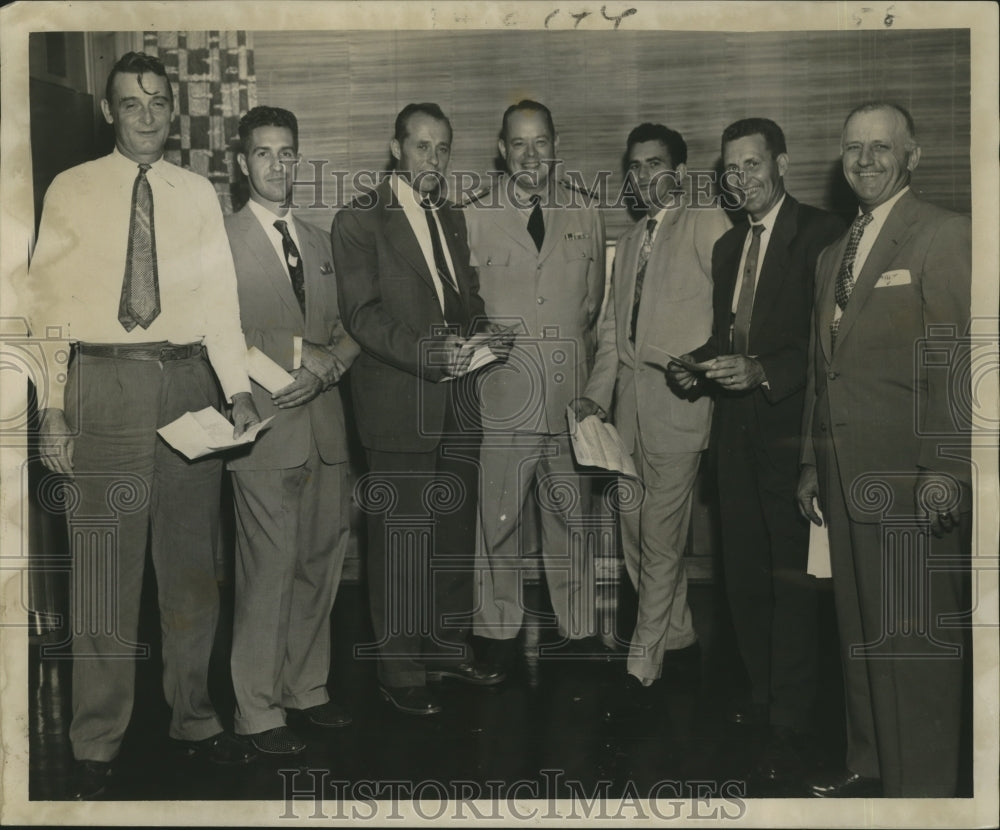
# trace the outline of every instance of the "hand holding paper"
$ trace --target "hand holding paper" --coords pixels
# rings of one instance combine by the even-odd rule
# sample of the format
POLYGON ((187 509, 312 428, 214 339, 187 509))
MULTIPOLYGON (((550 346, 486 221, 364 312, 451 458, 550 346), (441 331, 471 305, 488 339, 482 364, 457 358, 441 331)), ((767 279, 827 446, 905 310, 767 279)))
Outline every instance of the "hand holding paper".
POLYGON ((171 446, 191 460, 229 448, 252 443, 262 431, 268 428, 274 416, 249 427, 239 438, 233 439, 233 425, 220 413, 210 406, 195 412, 188 412, 169 424, 157 430, 158 434, 171 446))

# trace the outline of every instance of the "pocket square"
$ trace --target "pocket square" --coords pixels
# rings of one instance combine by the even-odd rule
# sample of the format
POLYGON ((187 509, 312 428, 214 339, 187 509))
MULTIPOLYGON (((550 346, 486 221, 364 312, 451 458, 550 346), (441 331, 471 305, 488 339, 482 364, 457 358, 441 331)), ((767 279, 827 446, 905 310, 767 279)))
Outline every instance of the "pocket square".
POLYGON ((875 285, 876 288, 887 287, 911 284, 911 275, 909 270, 905 269, 884 272, 879 278, 875 285))
POLYGON ((333 274, 333 269, 332 265, 328 262, 324 262, 321 266, 321 275, 328 275, 333 274))
POLYGON ((565 235, 565 239, 569 240, 590 239, 590 234, 586 232, 567 232, 565 235))

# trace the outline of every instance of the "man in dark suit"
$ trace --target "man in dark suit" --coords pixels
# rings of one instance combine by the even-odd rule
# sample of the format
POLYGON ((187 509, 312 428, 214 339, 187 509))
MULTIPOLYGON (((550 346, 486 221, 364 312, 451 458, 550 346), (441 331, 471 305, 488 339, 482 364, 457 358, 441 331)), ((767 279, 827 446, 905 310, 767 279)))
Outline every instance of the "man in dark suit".
MULTIPOLYGON (((769 780, 799 775, 802 765, 795 748, 799 734, 809 728, 817 691, 816 656, 817 614, 813 578, 807 575, 808 524, 798 512, 795 502, 815 263, 821 251, 843 231, 843 223, 833 215, 801 203, 786 192, 783 179, 789 165, 784 133, 774 121, 750 117, 729 125, 721 136, 725 171, 744 200, 747 217, 718 240, 712 254, 714 324, 712 339, 691 355, 697 362, 713 360, 706 375, 718 387, 711 443, 717 473, 725 582, 738 644, 750 681, 750 700, 734 702, 728 717, 738 723, 769 723, 771 740, 755 764, 754 775, 769 780)), ((691 386, 695 378, 678 366, 674 374, 691 386)))
POLYGON ((351 719, 330 698, 326 686, 330 663, 330 617, 349 538, 349 500, 346 432, 338 382, 360 351, 340 322, 328 235, 292 215, 289 207, 292 179, 284 165, 298 159, 298 125, 293 113, 276 107, 255 107, 240 120, 238 165, 249 181, 250 199, 244 208, 224 220, 236 269, 241 316, 246 341, 290 373, 295 380, 272 394, 255 381, 252 390, 258 411, 275 420, 250 451, 230 461, 236 509, 236 574, 234 629, 231 662, 237 708, 236 733, 246 735, 259 752, 292 755, 305 749, 304 741, 286 726, 286 712, 296 710, 307 725, 330 728, 346 725, 351 719))
POLYGON ((344 325, 363 350, 352 372, 352 393, 361 438, 371 472, 359 485, 359 501, 368 514, 368 578, 382 696, 400 711, 423 716, 441 711, 439 702, 426 688, 426 680, 445 677, 476 685, 490 685, 503 681, 503 673, 484 669, 473 660, 467 641, 473 602, 472 559, 474 553, 478 487, 479 403, 467 371, 471 360, 466 338, 477 327, 488 326, 475 272, 471 265, 462 211, 439 196, 449 158, 453 130, 437 104, 410 104, 399 113, 390 147, 397 172, 336 216, 332 228, 333 251, 344 325))
POLYGON ((965 638, 953 618, 967 606, 962 568, 967 565, 971 542, 971 472, 968 457, 969 414, 961 405, 970 398, 967 336, 971 301, 971 220, 918 199, 908 184, 921 156, 912 119, 901 106, 873 102, 854 109, 845 122, 841 144, 843 172, 861 207, 850 231, 823 252, 817 266, 815 304, 798 500, 803 513, 820 525, 813 501, 818 499, 829 533, 831 563, 844 670, 847 717, 846 771, 832 780, 816 783, 812 793, 821 797, 883 794, 894 797, 954 797, 958 778, 965 638))

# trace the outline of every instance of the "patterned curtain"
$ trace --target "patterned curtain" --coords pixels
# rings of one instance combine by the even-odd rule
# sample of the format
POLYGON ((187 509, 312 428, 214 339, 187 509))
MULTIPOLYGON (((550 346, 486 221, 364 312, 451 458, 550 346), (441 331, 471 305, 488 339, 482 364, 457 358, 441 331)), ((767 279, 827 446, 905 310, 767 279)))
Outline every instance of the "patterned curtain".
POLYGON ((256 83, 253 61, 252 33, 243 31, 144 32, 143 50, 157 56, 164 62, 176 96, 175 132, 168 138, 165 157, 170 161, 207 177, 215 185, 224 213, 232 213, 232 186, 238 179, 232 147, 240 117, 257 104, 256 83))

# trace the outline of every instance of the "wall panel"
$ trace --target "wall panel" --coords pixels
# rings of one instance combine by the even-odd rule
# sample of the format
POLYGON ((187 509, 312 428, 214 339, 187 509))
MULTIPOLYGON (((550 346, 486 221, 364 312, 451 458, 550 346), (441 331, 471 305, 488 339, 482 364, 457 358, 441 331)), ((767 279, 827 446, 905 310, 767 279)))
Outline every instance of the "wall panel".
MULTIPOLYGON (((718 136, 729 121, 751 114, 774 118, 786 131, 791 158, 788 189, 804 201, 849 213, 854 205, 839 173, 838 144, 842 120, 852 106, 871 97, 890 97, 912 109, 924 153, 913 183, 927 198, 960 212, 970 210, 969 121, 969 36, 962 30, 726 33, 704 32, 552 32, 504 30, 500 31, 254 32, 259 102, 289 107, 300 117, 305 157, 329 159, 328 171, 385 168, 394 114, 411 100, 436 100, 450 116, 456 131, 451 168, 484 172, 493 168, 500 117, 505 106, 523 97, 537 97, 553 110, 566 164, 592 182, 600 170, 610 170, 613 191, 621 185, 620 160, 628 130, 642 120, 661 121, 682 132, 689 143, 689 167, 712 168, 719 159, 718 136)), ((623 210, 606 210, 609 237, 614 239, 630 221, 623 210)), ((331 210, 309 209, 306 216, 321 226, 329 226, 331 210)))

